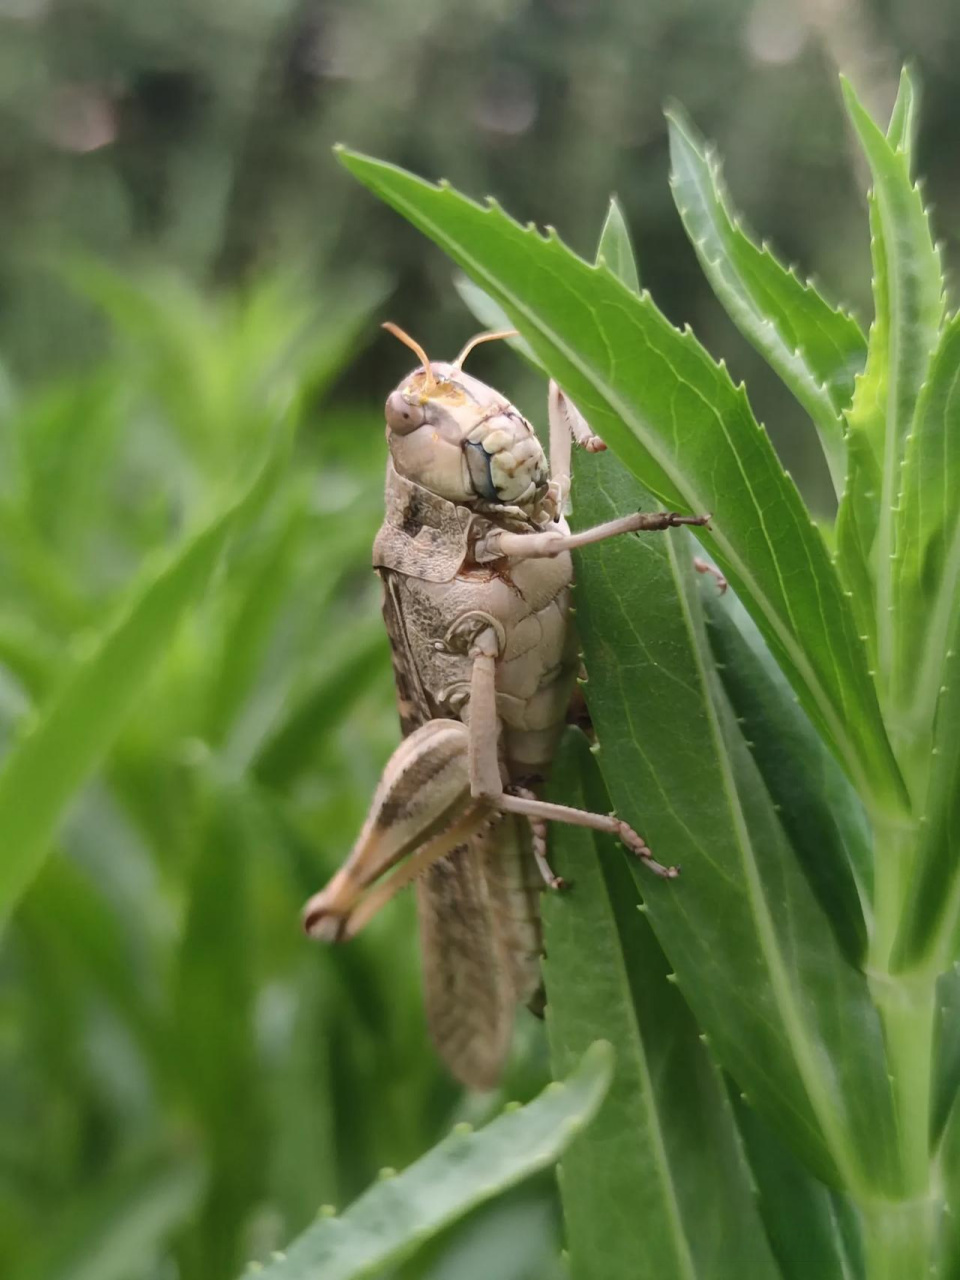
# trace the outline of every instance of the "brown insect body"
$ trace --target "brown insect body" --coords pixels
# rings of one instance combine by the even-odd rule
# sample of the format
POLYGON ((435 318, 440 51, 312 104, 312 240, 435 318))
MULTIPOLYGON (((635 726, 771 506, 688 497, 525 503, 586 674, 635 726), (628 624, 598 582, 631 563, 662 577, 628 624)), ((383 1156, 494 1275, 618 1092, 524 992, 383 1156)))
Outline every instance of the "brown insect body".
POLYGON ((349 938, 402 886, 416 878, 428 1021, 435 1044, 457 1078, 480 1089, 496 1084, 508 1049, 515 1006, 535 999, 539 984, 539 894, 544 884, 562 887, 546 862, 546 823, 557 820, 612 832, 661 876, 677 873, 654 862, 644 841, 620 819, 544 802, 531 789, 544 781, 566 719, 579 662, 570 616, 571 549, 618 533, 707 521, 674 513, 634 514, 573 536, 562 513, 569 482, 571 436, 590 451, 604 447, 555 384, 550 389, 550 465, 531 425, 504 396, 460 370, 469 345, 454 364, 430 363, 412 340, 393 330, 421 356, 421 364, 386 400, 388 461, 384 521, 375 541, 373 563, 383 580, 383 616, 391 639, 403 741, 388 764, 357 843, 339 873, 304 908, 307 932, 333 942, 349 938))
MULTIPOLYGON (((401 477, 388 465, 386 519, 375 542, 374 563, 384 582, 384 616, 392 647, 401 723, 405 734, 434 718, 460 719, 469 708, 472 667, 468 644, 477 629, 494 623, 501 646, 496 673, 496 706, 503 727, 500 748, 505 783, 530 786, 546 779, 577 674, 578 654, 569 618, 573 567, 569 553, 537 560, 477 562, 472 551, 497 522, 441 498, 401 477), (417 573, 410 572, 424 548, 453 528, 463 529, 458 565, 451 554, 424 557, 417 573)), ((543 882, 531 855, 528 823, 505 813, 427 868, 416 882, 427 1013, 434 1041, 458 1077, 479 1088, 494 1085, 508 1047, 515 1006, 538 998, 541 943, 538 898, 543 882)), ((544 524, 566 533, 562 517, 544 524)))

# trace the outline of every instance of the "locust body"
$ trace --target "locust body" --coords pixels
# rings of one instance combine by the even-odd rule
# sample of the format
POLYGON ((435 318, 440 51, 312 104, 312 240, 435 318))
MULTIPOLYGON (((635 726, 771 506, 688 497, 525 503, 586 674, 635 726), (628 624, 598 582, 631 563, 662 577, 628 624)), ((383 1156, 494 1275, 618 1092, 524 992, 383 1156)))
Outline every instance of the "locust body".
POLYGON ((580 660, 571 620, 572 548, 626 531, 706 521, 672 513, 636 514, 573 536, 562 513, 569 483, 571 437, 592 451, 603 447, 567 398, 550 384, 550 464, 529 422, 501 394, 461 371, 465 352, 452 364, 430 362, 416 344, 394 329, 421 357, 421 365, 392 392, 386 403, 388 460, 384 522, 375 540, 373 562, 383 582, 383 612, 392 647, 403 742, 388 764, 360 837, 341 871, 304 909, 307 932, 334 942, 352 936, 397 889, 416 878, 428 1022, 438 1049, 458 1079, 481 1089, 495 1084, 507 1052, 516 1005, 538 999, 540 942, 538 898, 544 884, 561 888, 546 859, 548 821, 567 821, 612 832, 661 875, 677 874, 653 861, 644 840, 618 818, 546 803, 537 797, 564 727, 580 660))

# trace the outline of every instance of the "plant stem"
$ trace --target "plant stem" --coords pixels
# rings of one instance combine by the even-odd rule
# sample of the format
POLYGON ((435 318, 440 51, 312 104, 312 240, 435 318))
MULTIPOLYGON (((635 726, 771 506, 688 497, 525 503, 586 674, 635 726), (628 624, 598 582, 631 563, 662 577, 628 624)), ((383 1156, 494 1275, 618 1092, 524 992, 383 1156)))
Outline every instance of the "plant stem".
POLYGON ((931 1158, 929 1140, 933 1053, 936 1008, 934 982, 924 975, 914 979, 874 977, 871 982, 875 1001, 882 1017, 898 1128, 903 1195, 912 1198, 926 1195, 929 1189, 931 1158))
POLYGON ((928 1196, 898 1203, 876 1202, 860 1206, 865 1260, 865 1273, 867 1280, 921 1280, 929 1275, 936 1221, 935 1205, 928 1196))
POLYGON ((936 1222, 931 1184, 931 1157, 929 1135, 936 1010, 935 973, 925 970, 910 974, 891 973, 891 961, 915 856, 916 832, 910 820, 903 817, 876 826, 875 903, 876 912, 871 947, 869 973, 872 995, 882 1020, 898 1130, 902 1201, 861 1203, 867 1280, 901 1280, 928 1275, 933 1256, 936 1222))

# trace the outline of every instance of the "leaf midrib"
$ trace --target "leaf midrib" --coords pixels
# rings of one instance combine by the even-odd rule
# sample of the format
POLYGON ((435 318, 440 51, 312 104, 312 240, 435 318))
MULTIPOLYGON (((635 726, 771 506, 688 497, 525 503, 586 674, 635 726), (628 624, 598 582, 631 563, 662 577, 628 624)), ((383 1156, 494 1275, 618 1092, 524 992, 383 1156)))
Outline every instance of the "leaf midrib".
POLYGON ((760 945, 781 1012, 783 1026, 792 1049, 802 1083, 821 1128, 825 1142, 848 1188, 860 1186, 859 1172, 849 1161, 842 1131, 838 1126, 835 1111, 825 1094, 820 1074, 816 1069, 813 1049, 776 941, 776 931, 765 902, 748 825, 742 810, 708 677, 673 543, 668 543, 667 553, 678 589, 677 595, 692 654, 703 687, 703 700, 728 805, 745 873, 745 886, 760 945))
MULTIPOLYGON (((902 288, 896 255, 887 255, 888 324, 886 333, 888 350, 884 436, 884 450, 880 508, 877 537, 876 574, 876 600, 878 667, 882 680, 889 682, 892 676, 891 665, 894 648, 892 621, 893 554, 895 517, 894 504, 896 478, 900 460, 899 439, 899 395, 901 347, 898 317, 902 316, 902 288)), ((885 243, 889 242, 892 216, 888 198, 876 177, 874 188, 880 209, 881 227, 885 243)))
MULTIPOLYGON (((682 1214, 657 1107, 650 1070, 627 968, 624 947, 614 946, 617 962, 617 977, 625 1006, 628 1010, 629 1036, 634 1042, 645 1102, 645 1107, 653 1135, 653 1154, 665 1192, 671 1234, 675 1243, 675 1254, 686 1280, 697 1280, 697 1273, 683 1227, 682 1214)), ((612 855, 598 848, 599 841, 594 837, 592 843, 599 863, 606 910, 614 932, 619 936, 619 928, 610 900, 610 892, 602 860, 612 855)))

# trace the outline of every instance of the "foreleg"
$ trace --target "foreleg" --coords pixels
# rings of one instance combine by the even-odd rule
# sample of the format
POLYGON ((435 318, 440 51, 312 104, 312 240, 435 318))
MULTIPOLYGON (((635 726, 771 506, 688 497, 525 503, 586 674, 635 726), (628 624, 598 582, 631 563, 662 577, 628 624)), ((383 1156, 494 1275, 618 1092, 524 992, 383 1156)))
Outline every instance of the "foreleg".
POLYGON ((636 512, 576 533, 549 532, 533 533, 515 533, 504 530, 494 530, 478 542, 476 554, 479 561, 484 562, 501 557, 517 559, 549 557, 626 533, 644 531, 661 531, 682 526, 708 526, 710 515, 685 516, 675 512, 636 512))

